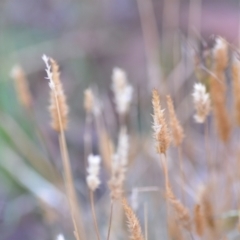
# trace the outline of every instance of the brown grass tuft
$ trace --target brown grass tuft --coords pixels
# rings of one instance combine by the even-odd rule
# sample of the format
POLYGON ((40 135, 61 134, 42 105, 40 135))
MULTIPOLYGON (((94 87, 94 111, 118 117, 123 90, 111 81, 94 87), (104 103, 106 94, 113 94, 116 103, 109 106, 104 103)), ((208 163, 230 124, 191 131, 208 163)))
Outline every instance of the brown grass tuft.
POLYGON ((175 146, 179 146, 182 142, 184 136, 183 129, 178 120, 176 116, 172 100, 170 96, 171 95, 167 95, 167 103, 169 114, 170 125, 171 133, 172 140, 175 146))
POLYGON ((31 108, 32 104, 32 96, 30 92, 28 82, 23 69, 18 65, 17 65, 13 67, 11 71, 11 76, 14 80, 15 84, 15 87, 19 101, 24 107, 28 109, 31 108))
POLYGON ((166 122, 164 117, 163 110, 161 110, 160 99, 160 97, 156 89, 155 88, 152 92, 152 96, 153 114, 153 122, 154 138, 156 141, 156 149, 158 153, 163 153, 165 154, 169 146, 170 142, 170 138, 169 133, 166 122))
POLYGON ((141 228, 139 221, 131 207, 129 205, 126 199, 124 197, 122 200, 122 205, 127 219, 128 227, 130 234, 130 239, 133 240, 144 240, 144 239, 141 228))
POLYGON ((50 104, 49 109, 51 116, 52 120, 51 124, 52 128, 58 132, 62 131, 61 130, 61 124, 63 130, 66 130, 68 121, 68 106, 66 102, 66 97, 63 90, 62 84, 60 80, 59 66, 58 65, 53 59, 50 59, 50 62, 52 70, 52 79, 54 84, 54 88, 51 88, 50 97, 50 104), (58 116, 59 113, 60 119, 58 116), (58 110, 59 108, 59 112, 58 114, 58 110))

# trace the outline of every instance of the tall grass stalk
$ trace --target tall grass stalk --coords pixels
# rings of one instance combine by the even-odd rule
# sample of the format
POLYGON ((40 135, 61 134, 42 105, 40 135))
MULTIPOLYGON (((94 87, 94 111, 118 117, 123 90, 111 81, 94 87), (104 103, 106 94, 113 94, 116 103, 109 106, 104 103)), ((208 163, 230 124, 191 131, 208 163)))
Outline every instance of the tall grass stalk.
POLYGON ((90 191, 90 201, 92 214, 93 218, 95 231, 97 236, 97 239, 100 240, 100 235, 97 222, 95 207, 94 202, 94 193, 91 189, 90 191))
POLYGON ((111 228, 112 224, 113 210, 114 204, 114 200, 111 200, 110 213, 110 215, 108 227, 107 240, 111 239, 110 238, 111 228))
POLYGON ((66 114, 68 110, 67 109, 68 107, 66 103, 65 94, 64 96, 62 85, 60 81, 57 63, 53 60, 44 55, 43 59, 47 67, 46 71, 48 75, 50 90, 51 104, 49 109, 52 116, 52 126, 58 133, 60 149, 62 158, 64 174, 64 181, 65 179, 67 197, 69 202, 71 216, 74 228, 74 234, 77 240, 81 240, 80 236, 84 239, 84 230, 81 223, 77 197, 75 190, 71 168, 68 150, 66 142, 65 133, 67 118, 66 114))
MULTIPOLYGON (((162 79, 162 75, 163 75, 161 67, 159 63, 160 63, 160 56, 158 50, 159 52, 160 46, 160 41, 158 29, 152 0, 137 0, 137 4, 140 18, 143 37, 146 57, 147 61, 147 68, 148 78, 150 83, 150 87, 159 86, 159 80, 162 79)), ((166 92, 165 86, 161 84, 161 88, 162 92, 166 92)))
POLYGON ((60 124, 60 128, 59 141, 62 158, 63 164, 64 174, 66 183, 66 187, 70 209, 72 219, 74 227, 74 231, 76 239, 80 240, 80 237, 83 232, 80 232, 79 228, 81 228, 81 225, 77 216, 76 216, 79 211, 79 209, 77 205, 77 199, 75 190, 73 182, 72 172, 71 170, 69 156, 67 147, 66 142, 65 134, 63 130, 62 125, 61 119, 59 111, 59 105, 56 93, 55 94, 55 100, 57 108, 59 122, 60 124))
POLYGON ((144 228, 145 236, 145 240, 148 240, 148 212, 147 203, 145 203, 144 206, 144 228))
POLYGON ((183 168, 182 153, 182 148, 180 144, 177 148, 178 150, 178 159, 180 172, 181 180, 181 195, 183 203, 185 203, 185 193, 184 189, 185 181, 185 177, 183 168))

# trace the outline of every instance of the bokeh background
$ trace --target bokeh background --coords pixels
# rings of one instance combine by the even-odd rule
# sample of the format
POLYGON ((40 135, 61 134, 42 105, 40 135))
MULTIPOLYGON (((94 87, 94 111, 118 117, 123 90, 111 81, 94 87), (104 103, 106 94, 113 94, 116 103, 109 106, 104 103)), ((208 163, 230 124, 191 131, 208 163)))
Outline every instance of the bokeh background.
MULTIPOLYGON (((128 174, 126 196, 131 197, 130 190, 135 187, 155 187, 159 188, 163 185, 161 176, 151 143, 151 91, 154 86, 163 94, 170 93, 176 103, 177 113, 188 135, 195 138, 198 148, 187 138, 183 150, 186 157, 192 161, 193 151, 196 157, 200 154, 202 128, 193 129, 191 94, 193 83, 195 82, 193 52, 201 42, 211 40, 212 36, 221 35, 233 46, 237 46, 239 41, 240 15, 239 1, 235 0, 111 0, 71 0, 67 1, 51 0, 34 1, 30 0, 0 0, 0 240, 46 240, 55 239, 58 233, 64 233, 67 239, 73 239, 72 228, 65 204, 58 201, 59 193, 57 186, 62 178, 62 169, 57 136, 50 126, 50 117, 47 109, 49 91, 44 64, 41 58, 43 54, 53 57, 60 65, 61 77, 70 107, 69 121, 70 121, 67 137, 75 183, 83 211, 82 215, 89 238, 94 238, 87 188, 85 182, 83 134, 85 130, 85 115, 83 105, 84 90, 90 86, 99 97, 103 111, 105 124, 114 143, 117 141, 119 123, 114 106, 111 84, 112 69, 117 66, 126 70, 129 81, 134 86, 134 95, 128 121, 128 125, 131 138, 131 165, 128 174), (11 76, 11 68, 19 63, 25 71, 33 98, 33 113, 29 114, 19 103, 11 76)), ((143 206, 145 202, 149 202, 149 221, 153 221, 157 227, 151 228, 150 239, 164 238, 165 231, 162 216, 164 212, 159 200, 161 192, 153 192, 141 195, 139 205, 143 206)), ((100 228, 105 238, 108 219, 109 203, 107 181, 110 175, 104 168, 101 172, 101 179, 103 183, 96 193, 96 202, 100 228)), ((93 137, 93 150, 95 154, 99 153, 96 130, 93 125, 90 131, 93 137)), ((137 214, 142 220, 143 212, 141 207, 137 214)), ((202 165, 193 163, 194 168, 201 169, 202 165)), ((176 154, 174 150, 170 155, 174 158, 176 154)), ((122 239, 122 235, 117 235, 118 239, 122 239)), ((192 184, 199 181, 195 179, 192 184)))

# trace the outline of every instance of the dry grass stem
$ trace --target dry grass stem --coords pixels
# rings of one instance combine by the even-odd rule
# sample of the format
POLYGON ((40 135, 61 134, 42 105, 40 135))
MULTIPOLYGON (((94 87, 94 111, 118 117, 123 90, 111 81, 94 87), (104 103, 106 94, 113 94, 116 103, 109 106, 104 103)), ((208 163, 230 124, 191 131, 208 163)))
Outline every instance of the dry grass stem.
POLYGON ((147 203, 145 203, 144 206, 144 228, 145 236, 145 240, 148 240, 148 212, 147 203))
POLYGON ((98 129, 99 139, 99 143, 101 155, 103 159, 103 162, 106 168, 110 173, 111 171, 112 162, 112 158, 114 151, 114 149, 112 141, 109 135, 104 127, 103 126, 98 129))
POLYGON ((52 126, 55 130, 59 132, 59 142, 63 164, 64 176, 66 184, 66 189, 67 197, 69 202, 70 210, 74 228, 74 233, 77 240, 80 240, 80 236, 84 236, 84 232, 81 220, 80 219, 80 215, 77 198, 73 182, 73 178, 71 169, 70 162, 65 136, 65 132, 67 121, 67 117, 68 107, 66 103, 66 98, 64 94, 61 82, 59 77, 58 66, 54 60, 50 59, 44 55, 43 58, 47 68, 46 70, 49 82, 50 90, 50 97, 51 101, 50 110, 52 117, 52 126), (50 60, 50 65, 48 64, 50 60))
POLYGON ((130 232, 130 239, 133 240, 144 240, 144 239, 141 228, 139 221, 132 209, 127 202, 127 201, 124 197, 122 200, 122 205, 127 219, 129 232, 130 232))
POLYGON ((95 231, 97 236, 97 239, 100 240, 100 235, 97 222, 96 213, 94 203, 94 193, 91 189, 90 191, 90 201, 92 214, 93 218, 95 231))
POLYGON ((110 214, 109 222, 108 227, 108 229, 107 240, 111 239, 110 238, 111 229, 112 223, 113 211, 114 201, 111 201, 110 214))
MULTIPOLYGON (((159 64, 160 60, 160 56, 158 52, 158 51, 160 44, 160 40, 158 30, 157 23, 154 11, 153 1, 151 0, 137 0, 137 4, 141 23, 141 27, 143 35, 144 44, 147 63, 148 78, 150 83, 150 87, 155 86, 159 84, 159 79, 163 78, 162 77, 162 70, 160 65, 159 64)), ((162 85, 161 88, 162 89, 166 86, 162 85)))
POLYGON ((161 160, 161 163, 164 175, 165 181, 165 189, 167 192, 167 188, 169 185, 169 181, 168 170, 167 159, 165 154, 161 154, 160 156, 161 160))

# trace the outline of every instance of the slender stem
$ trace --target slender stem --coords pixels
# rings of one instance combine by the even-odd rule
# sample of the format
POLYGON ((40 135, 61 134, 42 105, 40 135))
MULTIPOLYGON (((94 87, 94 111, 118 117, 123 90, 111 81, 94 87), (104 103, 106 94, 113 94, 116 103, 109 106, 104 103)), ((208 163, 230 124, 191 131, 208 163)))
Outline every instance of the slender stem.
POLYGON ((205 138, 205 142, 206 158, 208 174, 210 174, 212 169, 211 156, 210 157, 209 141, 209 132, 208 123, 206 119, 205 124, 205 130, 204 128, 205 134, 204 132, 205 138))
MULTIPOLYGON (((162 74, 162 70, 160 64, 159 66, 160 58, 158 51, 160 43, 159 34, 155 15, 154 10, 154 8, 152 0, 137 0, 137 4, 139 12, 140 19, 143 37, 145 50, 145 53, 147 61, 147 66, 148 78, 150 82, 151 85, 154 86, 158 85, 159 79, 161 79, 162 74)), ((165 87, 166 86, 161 86, 161 89, 165 88, 165 87)), ((166 88, 164 91, 162 92, 165 92, 166 88)))
POLYGON ((57 94, 55 90, 53 90, 54 92, 56 108, 57 108, 58 118, 60 127, 59 140, 61 154, 63 163, 64 175, 66 183, 66 190, 67 196, 69 203, 72 221, 73 221, 74 231, 75 236, 77 240, 80 240, 80 232, 79 227, 81 226, 81 229, 83 229, 81 225, 79 220, 80 220, 79 217, 76 217, 77 214, 79 214, 79 211, 77 203, 77 199, 73 182, 68 151, 67 147, 66 142, 65 134, 63 128, 59 105, 57 94), (77 222, 79 226, 80 225, 78 228, 77 226, 77 222))
POLYGON ((179 163, 181 178, 181 193, 183 204, 185 201, 185 196, 184 191, 185 179, 183 170, 182 155, 182 149, 180 145, 178 147, 178 155, 179 163))
POLYGON ((165 179, 165 183, 166 191, 169 185, 168 169, 167 166, 166 156, 165 154, 161 154, 161 161, 163 169, 165 179))
POLYGON ((92 117, 88 111, 86 117, 85 121, 86 127, 85 126, 84 137, 84 160, 85 170, 87 167, 87 159, 89 155, 93 152, 92 149, 92 139, 90 130, 91 130, 92 117))
POLYGON ((145 203, 144 206, 144 221, 145 235, 145 240, 148 240, 148 216, 147 203, 145 203))
MULTIPOLYGON (((161 161, 164 174, 165 178, 165 191, 167 195, 167 190, 169 186, 169 179, 168 174, 167 161, 166 156, 165 154, 161 154, 161 161)), ((169 231, 168 215, 169 215, 169 202, 167 196, 166 199, 166 222, 167 228, 165 229, 168 229, 167 231, 169 231)))
POLYGON ((110 215, 109 224, 108 231, 107 240, 111 239, 110 238, 111 227, 112 223, 113 209, 113 204, 114 204, 112 200, 111 202, 110 215))
POLYGON ((97 222, 95 209, 94 204, 94 195, 93 191, 90 190, 90 201, 91 205, 92 215, 94 221, 94 225, 97 237, 98 240, 100 240, 100 236, 97 222))
POLYGON ((190 39, 194 37, 193 35, 194 35, 193 27, 194 27, 196 32, 200 35, 201 31, 201 25, 202 7, 202 0, 191 0, 189 6, 189 14, 188 35, 188 39, 190 39))

